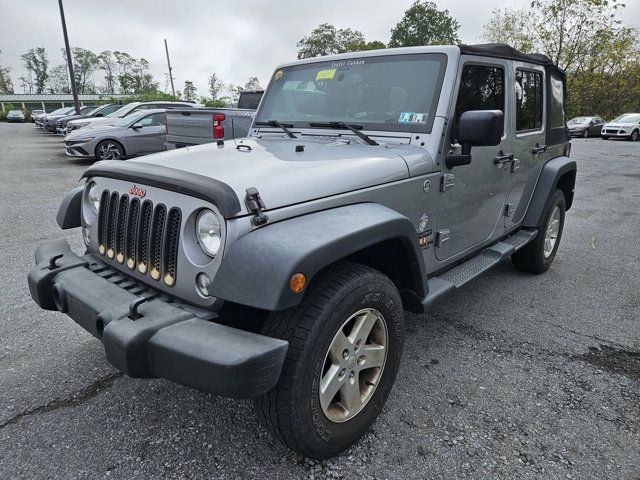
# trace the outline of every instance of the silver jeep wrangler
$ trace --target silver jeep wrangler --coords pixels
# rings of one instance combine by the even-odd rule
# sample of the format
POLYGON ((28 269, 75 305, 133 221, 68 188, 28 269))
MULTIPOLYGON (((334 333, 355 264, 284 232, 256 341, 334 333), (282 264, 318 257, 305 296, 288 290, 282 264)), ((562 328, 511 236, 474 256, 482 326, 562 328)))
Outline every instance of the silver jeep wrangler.
POLYGON ((247 138, 170 151, 135 160, 98 162, 84 173, 85 184, 66 195, 56 218, 62 229, 80 227, 87 250, 83 256, 75 255, 64 240, 44 242, 36 252, 36 266, 27 276, 32 297, 42 308, 64 312, 103 343, 108 361, 130 377, 163 378, 215 394, 254 398, 260 422, 291 449, 315 459, 336 455, 360 439, 382 410, 399 368, 404 336, 403 311, 425 312, 434 301, 510 257, 517 269, 538 274, 549 269, 559 246, 566 212, 572 203, 576 173, 564 117, 565 74, 543 55, 525 55, 503 44, 401 48, 313 58, 276 68, 247 138))

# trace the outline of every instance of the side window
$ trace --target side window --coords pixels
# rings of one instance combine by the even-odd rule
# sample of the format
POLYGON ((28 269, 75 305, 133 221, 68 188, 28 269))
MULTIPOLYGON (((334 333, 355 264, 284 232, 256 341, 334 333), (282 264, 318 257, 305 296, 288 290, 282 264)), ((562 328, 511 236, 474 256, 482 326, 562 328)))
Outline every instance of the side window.
POLYGON ((466 111, 479 110, 500 110, 504 112, 505 98, 504 88, 505 82, 504 69, 496 66, 467 64, 463 68, 452 127, 451 140, 454 144, 457 139, 457 133, 460 115, 466 111))
POLYGON ((516 70, 515 84, 516 106, 516 131, 540 130, 542 126, 543 102, 543 92, 542 75, 540 72, 521 70, 516 70))
POLYGON ((164 126, 165 122, 165 114, 163 113, 155 113, 146 118, 152 117, 151 118, 151 126, 164 126))
POLYGON ((148 127, 153 125, 153 119, 154 115, 147 115, 138 121, 137 123, 139 123, 143 126, 141 127, 148 127))
POLYGON ((564 105, 564 92, 562 80, 553 75, 549 75, 550 83, 549 122, 549 128, 560 128, 565 126, 564 105))

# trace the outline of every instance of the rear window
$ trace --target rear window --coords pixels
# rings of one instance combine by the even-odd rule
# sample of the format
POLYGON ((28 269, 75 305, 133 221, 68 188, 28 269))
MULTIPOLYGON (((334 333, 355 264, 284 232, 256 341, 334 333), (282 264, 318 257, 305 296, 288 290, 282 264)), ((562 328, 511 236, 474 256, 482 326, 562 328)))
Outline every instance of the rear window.
POLYGON ((550 75, 550 87, 549 118, 549 124, 550 128, 559 128, 565 126, 564 101, 564 89, 562 80, 553 75, 550 75))
POLYGON ((515 90, 516 98, 516 130, 520 131, 540 130, 542 126, 543 104, 543 84, 541 72, 522 70, 516 70, 516 77, 515 90))
POLYGON ((240 95, 237 108, 242 109, 257 109, 263 94, 263 92, 241 92, 240 95))

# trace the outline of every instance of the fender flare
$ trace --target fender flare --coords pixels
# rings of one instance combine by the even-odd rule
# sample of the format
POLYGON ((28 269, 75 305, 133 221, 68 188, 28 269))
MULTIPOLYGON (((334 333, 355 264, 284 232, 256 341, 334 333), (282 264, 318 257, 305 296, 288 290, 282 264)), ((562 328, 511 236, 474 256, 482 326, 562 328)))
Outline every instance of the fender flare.
POLYGON ((522 223, 523 226, 536 228, 540 226, 547 203, 554 191, 560 186, 565 194, 567 210, 571 207, 574 195, 575 179, 577 168, 576 162, 565 156, 561 156, 548 161, 542 168, 522 223), (561 183, 562 177, 566 178, 561 183), (570 175, 565 177, 566 173, 570 175))
POLYGON ((416 228, 408 218, 385 206, 373 203, 350 205, 308 214, 264 226, 241 237, 229 247, 215 276, 211 293, 215 297, 231 302, 271 311, 286 309, 299 304, 305 291, 295 294, 289 289, 289 280, 294 273, 302 272, 306 277, 308 286, 316 273, 325 267, 365 248, 386 240, 399 239, 407 252, 411 277, 417 295, 421 298, 427 294, 426 272, 421 251, 418 246, 416 228))
POLYGON ((59 208, 56 216, 56 220, 61 229, 67 229, 79 227, 81 226, 81 208, 84 186, 80 186, 73 189, 66 194, 59 208))

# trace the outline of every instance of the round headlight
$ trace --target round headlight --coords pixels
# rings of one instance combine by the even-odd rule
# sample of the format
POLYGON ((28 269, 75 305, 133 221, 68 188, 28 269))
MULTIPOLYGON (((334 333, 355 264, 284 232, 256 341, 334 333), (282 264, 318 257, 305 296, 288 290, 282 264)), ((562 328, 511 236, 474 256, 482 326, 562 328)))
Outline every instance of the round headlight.
POLYGON ((206 209, 199 212, 196 222, 196 235, 199 243, 203 251, 207 254, 213 257, 218 253, 221 245, 221 224, 217 216, 210 210, 206 209))
POLYGON ((89 189, 88 194, 88 198, 90 205, 95 212, 98 213, 100 202, 100 194, 97 186, 94 182, 89 189))

